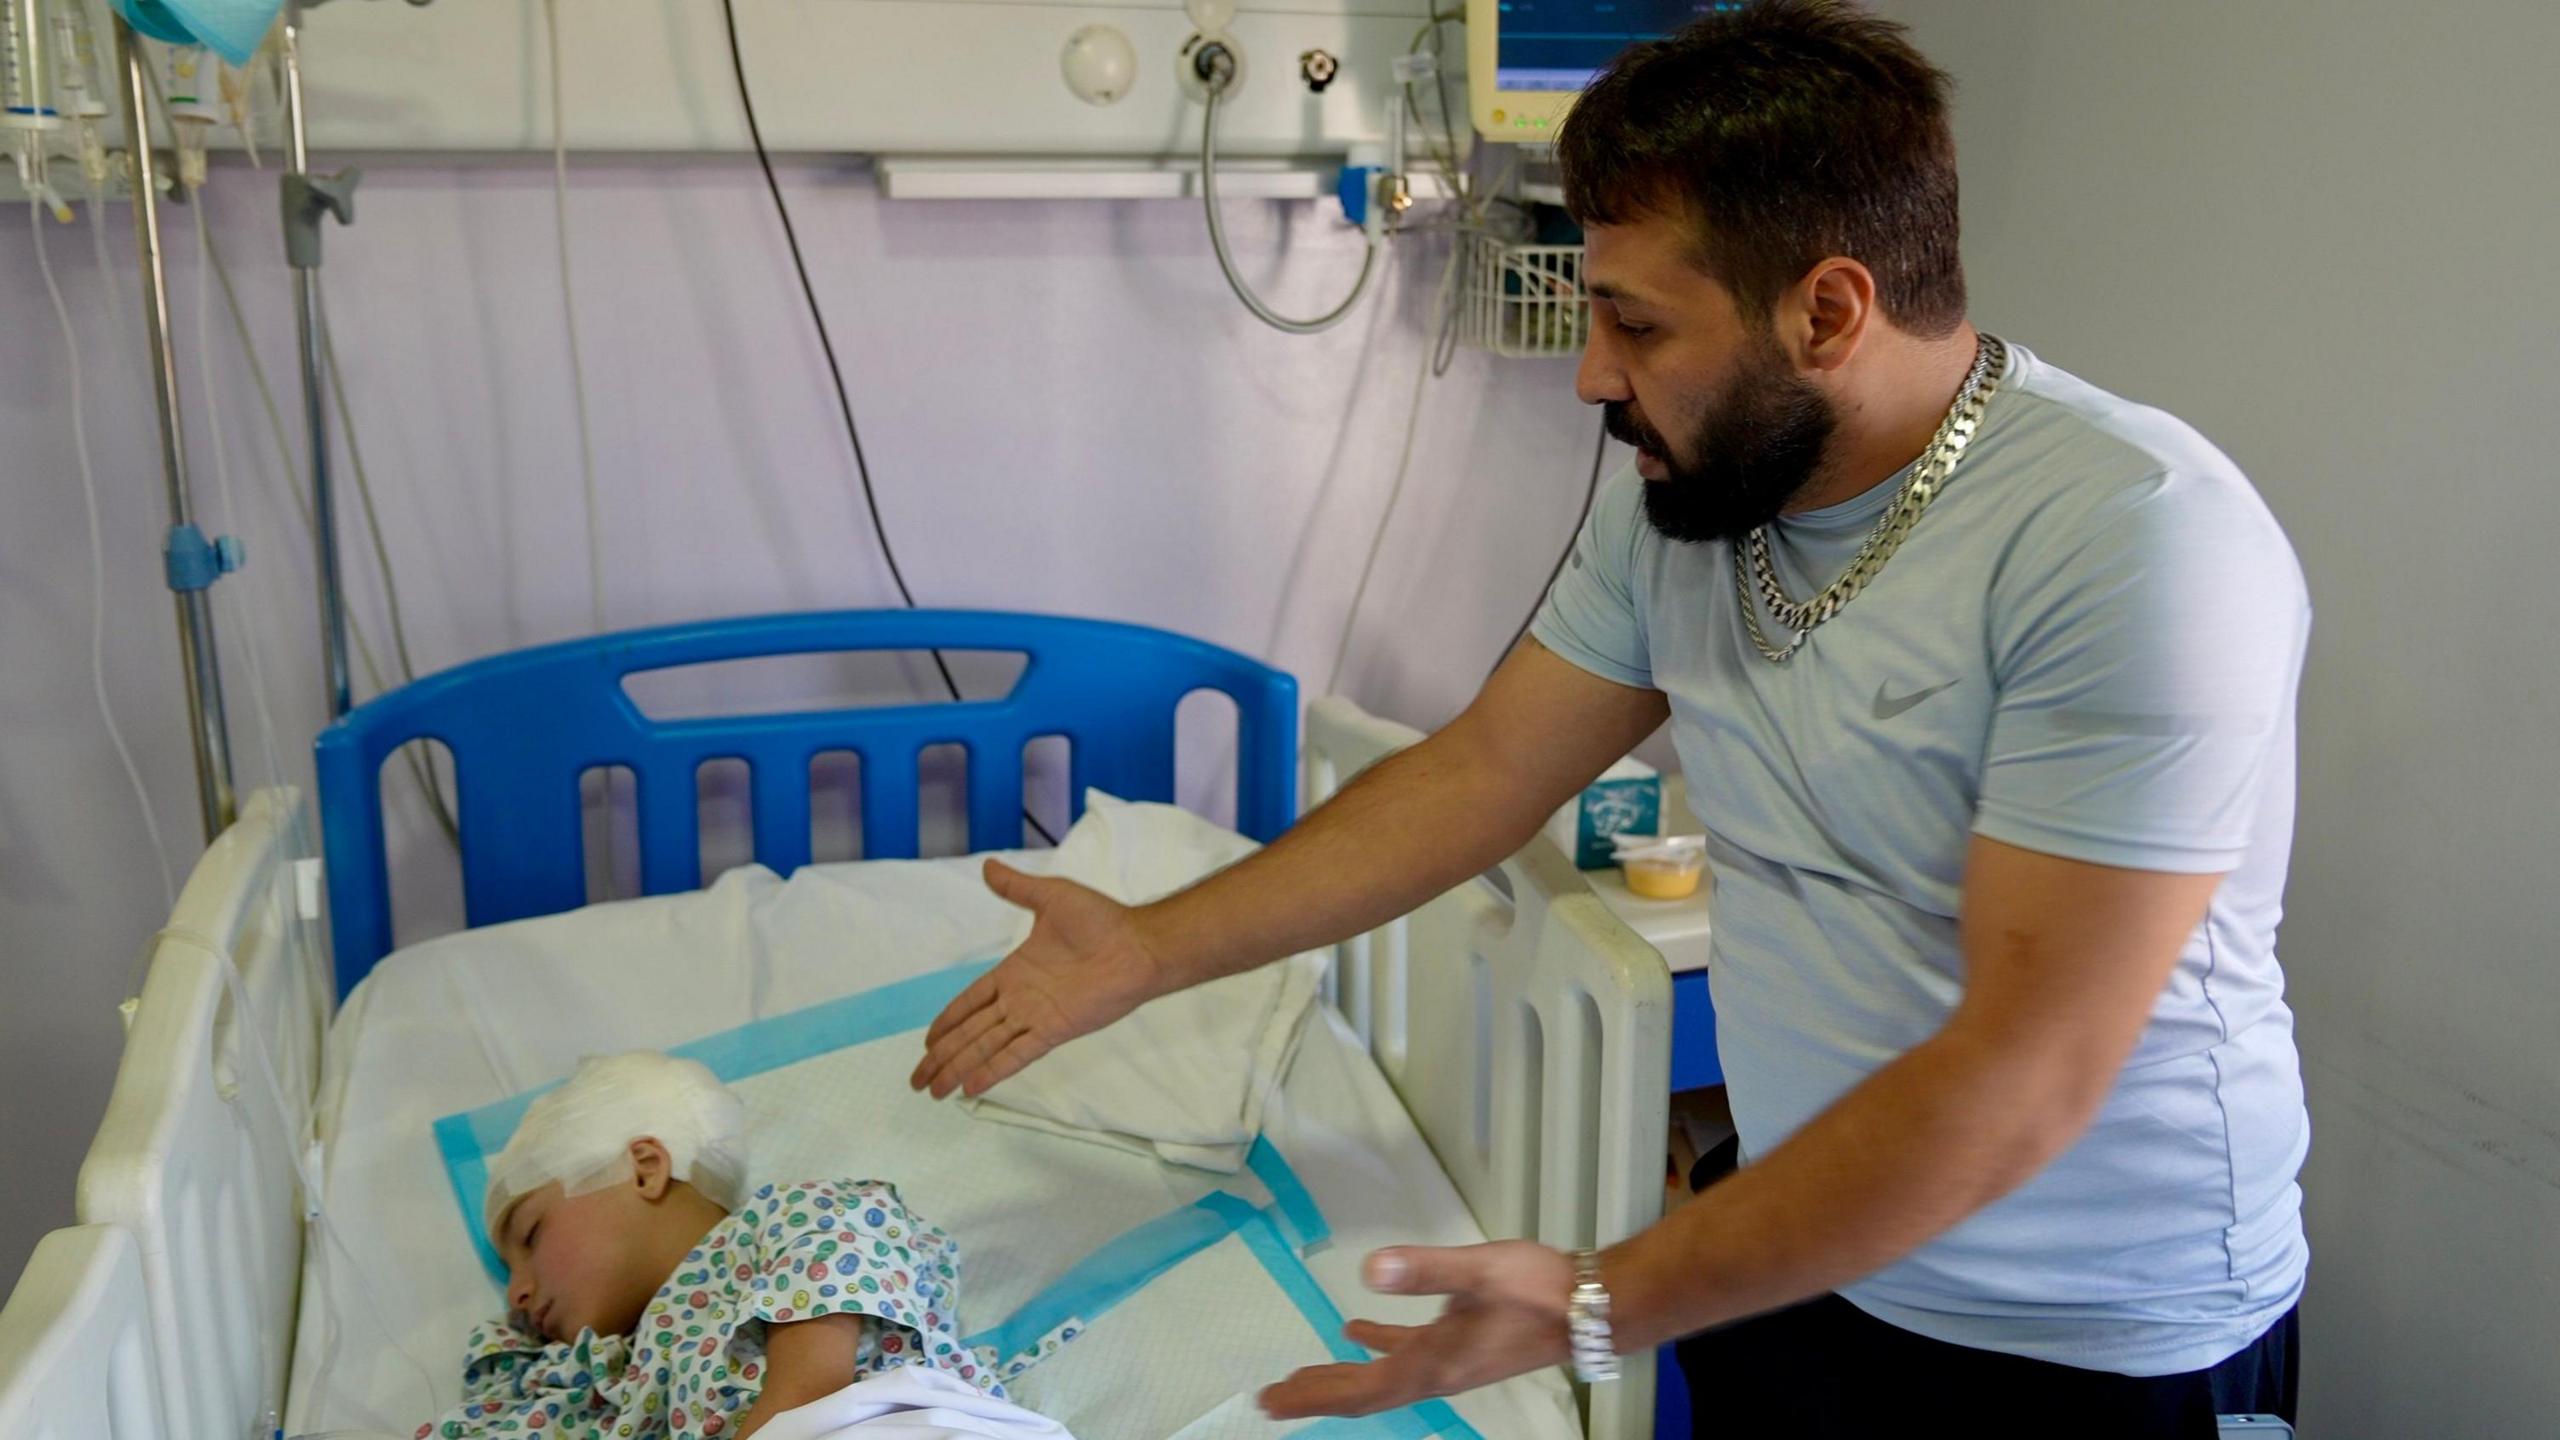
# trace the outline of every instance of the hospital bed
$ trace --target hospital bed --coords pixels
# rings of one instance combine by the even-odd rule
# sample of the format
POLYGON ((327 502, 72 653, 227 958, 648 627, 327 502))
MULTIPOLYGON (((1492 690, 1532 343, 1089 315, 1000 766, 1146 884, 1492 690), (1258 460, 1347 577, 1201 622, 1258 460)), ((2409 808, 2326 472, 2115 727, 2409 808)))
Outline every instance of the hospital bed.
MULTIPOLYGON (((331 1126, 349 1056, 385 1027, 369 990, 363 1027, 330 1016, 392 948, 380 772, 404 743, 431 736, 448 746, 458 776, 464 893, 470 927, 569 912, 586 903, 577 782, 594 765, 628 765, 636 775, 643 889, 665 896, 701 887, 695 770, 709 759, 745 758, 751 771, 755 860, 783 875, 809 863, 809 759, 831 749, 859 753, 865 861, 917 853, 919 752, 939 743, 966 746, 969 849, 1020 844, 1025 743, 1066 735, 1075 797, 1092 787, 1135 800, 1172 800, 1176 706, 1201 688, 1227 693, 1239 713, 1237 829, 1266 840, 1355 774, 1413 737, 1337 698, 1312 705, 1301 755, 1294 682, 1242 656, 1161 632, 1091 621, 967 612, 847 612, 728 620, 571 642, 476 661, 380 698, 327 730, 318 744, 326 865, 291 792, 262 791, 200 861, 154 950, 106 1116, 79 1178, 79 1226, 44 1241, 0 1320, 0 1434, 207 1437, 274 1434, 287 1415, 296 1346, 336 1321, 311 1313, 330 1266, 354 1262, 308 1202, 334 1181, 331 1126), (622 688, 632 674, 750 657, 928 649, 1011 652, 1027 658, 1012 691, 990 701, 652 721, 622 688)), ((1338 1036, 1387 1116, 1369 1131, 1380 1156, 1437 1173, 1406 1193, 1446 1197, 1378 1225, 1340 1224, 1317 1277, 1336 1311, 1375 1312, 1356 1284, 1358 1252, 1393 1240, 1528 1235, 1562 1247, 1609 1242, 1659 1212, 1670 1018, 1670 980, 1658 955, 1610 914, 1559 852, 1540 839, 1488 875, 1336 950, 1311 1045, 1338 1036)), ((1582 1397, 1583 1422, 1592 1436, 1635 1436, 1651 1426, 1652 1360, 1639 1355, 1623 1380, 1582 1397)), ((1500 1412, 1515 1434, 1572 1433, 1575 1407, 1531 1401, 1500 1412)), ((1359 1183, 1311 1177, 1315 1201, 1357 1212, 1359 1183)), ((1491 1433, 1468 1424, 1377 1433, 1491 1433)))

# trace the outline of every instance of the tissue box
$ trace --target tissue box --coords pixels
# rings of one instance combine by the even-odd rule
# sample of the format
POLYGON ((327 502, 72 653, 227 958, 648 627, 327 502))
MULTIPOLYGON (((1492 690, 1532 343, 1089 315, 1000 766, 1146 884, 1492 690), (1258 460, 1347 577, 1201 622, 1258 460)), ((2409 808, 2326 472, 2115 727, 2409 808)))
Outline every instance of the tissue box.
POLYGON ((1612 838, 1621 833, 1660 834, 1662 819, 1662 782, 1659 773, 1643 762, 1631 758, 1618 761, 1555 814, 1545 832, 1581 870, 1604 870, 1616 864, 1612 838))

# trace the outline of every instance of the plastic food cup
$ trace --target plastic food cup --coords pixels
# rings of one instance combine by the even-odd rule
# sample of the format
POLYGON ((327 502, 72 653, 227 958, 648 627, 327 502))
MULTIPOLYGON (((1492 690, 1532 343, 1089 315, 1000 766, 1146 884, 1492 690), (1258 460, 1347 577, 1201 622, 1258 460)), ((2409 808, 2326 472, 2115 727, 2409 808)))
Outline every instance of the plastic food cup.
POLYGON ((1676 836, 1646 837, 1621 835, 1615 838, 1617 858, 1629 891, 1641 897, 1666 901, 1686 899, 1696 893, 1705 871, 1704 836, 1676 836))

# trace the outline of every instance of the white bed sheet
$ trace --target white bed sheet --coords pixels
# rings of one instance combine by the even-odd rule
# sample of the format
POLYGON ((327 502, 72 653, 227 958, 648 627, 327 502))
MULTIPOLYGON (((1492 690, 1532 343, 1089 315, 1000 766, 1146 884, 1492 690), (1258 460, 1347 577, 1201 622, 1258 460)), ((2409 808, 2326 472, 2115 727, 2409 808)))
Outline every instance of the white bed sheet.
MULTIPOLYGON (((309 1246, 289 1430, 366 1429, 402 1436, 458 1398, 457 1357, 466 1328, 498 1306, 497 1291, 474 1259, 430 1132, 435 1119, 510 1096, 563 1074, 582 1054, 672 1045, 953 963, 996 956, 1020 938, 1022 915, 985 892, 972 859, 806 867, 787 884, 757 867, 733 872, 704 892, 634 901, 446 937, 391 956, 349 1002, 332 1032, 320 1109, 332 1241, 309 1246), (845 937, 840 949, 807 941, 813 933, 845 937)), ((1314 1018, 1265 1124, 1333 1228, 1333 1240, 1305 1263, 1339 1310, 1408 1324, 1429 1317, 1435 1301, 1368 1296, 1357 1281, 1360 1258, 1381 1243, 1466 1244, 1483 1238, 1411 1122, 1348 1028, 1327 1010, 1314 1018)), ((1458 1399, 1458 1415, 1488 1438, 1578 1434, 1568 1390, 1549 1373, 1458 1399)), ((1042 1367, 1131 1365, 1125 1346, 1070 1346, 1042 1367)), ((1045 869, 1046 851, 1011 857, 1028 870, 1045 869)), ((1280 1377, 1235 1375, 1239 1391, 1280 1377)), ((894 1157, 866 1168, 894 1181, 894 1157)))

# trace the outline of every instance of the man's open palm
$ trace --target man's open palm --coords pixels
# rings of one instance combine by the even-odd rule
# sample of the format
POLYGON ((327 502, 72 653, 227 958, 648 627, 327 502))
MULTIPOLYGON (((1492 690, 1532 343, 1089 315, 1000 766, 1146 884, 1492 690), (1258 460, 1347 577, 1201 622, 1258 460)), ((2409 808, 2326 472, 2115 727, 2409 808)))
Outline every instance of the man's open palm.
POLYGON ((1471 1389, 1564 1361, 1569 1351, 1563 1304, 1573 1281, 1573 1261, 1556 1250, 1528 1241, 1508 1241, 1456 1248, 1407 1247, 1378 1252, 1365 1267, 1370 1288, 1389 1293, 1446 1295, 1447 1302, 1439 1318, 1424 1326, 1397 1326, 1356 1319, 1345 1328, 1346 1337, 1380 1355, 1374 1361, 1307 1367, 1261 1393, 1261 1405, 1273 1419, 1368 1415, 1471 1389))
POLYGON ((1143 941, 1134 911, 1087 887, 1063 879, 1030 876, 990 859, 983 868, 987 884, 999 897, 1032 911, 1035 924, 1023 944, 962 992, 944 1010, 927 1032, 925 1056, 911 1076, 911 1085, 943 1099, 956 1089, 974 1098, 1058 1045, 1109 1025, 1161 991, 1160 966, 1143 941))

